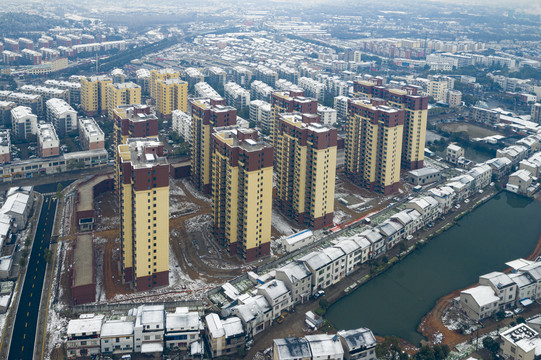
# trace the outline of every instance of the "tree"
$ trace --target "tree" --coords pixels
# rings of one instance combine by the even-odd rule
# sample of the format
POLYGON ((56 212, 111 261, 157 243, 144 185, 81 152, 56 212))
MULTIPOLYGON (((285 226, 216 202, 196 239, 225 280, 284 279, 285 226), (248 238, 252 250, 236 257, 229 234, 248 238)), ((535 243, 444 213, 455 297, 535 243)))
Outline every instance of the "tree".
POLYGON ((494 358, 498 352, 500 348, 500 344, 493 339, 492 337, 488 336, 484 338, 482 342, 484 347, 485 348, 490 351, 494 358))
POLYGON ((49 263, 51 261, 53 254, 53 253, 50 249, 46 248, 45 250, 44 248, 44 259, 46 263, 49 263))
POLYGON ((409 355, 401 350, 399 343, 399 339, 394 336, 389 337, 385 337, 384 340, 376 345, 376 355, 377 359, 392 360, 409 360, 409 355))
POLYGON ((56 194, 57 199, 61 199, 62 197, 62 191, 64 187, 63 186, 61 183, 58 183, 57 187, 56 194))
POLYGON ((450 352, 450 349, 448 345, 444 344, 437 344, 433 346, 434 351, 434 355, 436 360, 442 360, 446 359, 450 352))
POLYGON ((423 360, 435 360, 435 352, 433 348, 427 345, 423 345, 416 354, 414 359, 423 360))

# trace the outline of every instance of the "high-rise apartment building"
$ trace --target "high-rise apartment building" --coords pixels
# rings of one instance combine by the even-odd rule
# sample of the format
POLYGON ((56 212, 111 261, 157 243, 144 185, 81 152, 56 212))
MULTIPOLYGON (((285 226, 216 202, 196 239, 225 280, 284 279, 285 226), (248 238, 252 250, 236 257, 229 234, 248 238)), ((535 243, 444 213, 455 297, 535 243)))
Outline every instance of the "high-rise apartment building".
POLYGON ((278 117, 278 135, 275 142, 276 199, 279 208, 288 216, 296 221, 299 225, 317 229, 333 224, 337 142, 337 130, 319 123, 319 116, 312 114, 290 113, 281 113, 278 117))
POLYGON ((199 190, 209 193, 211 189, 211 137, 213 128, 236 125, 237 115, 237 110, 232 107, 223 105, 224 99, 222 98, 218 103, 213 99, 191 99, 190 104, 192 120, 191 139, 191 172, 193 181, 199 190))
POLYGON ((447 102, 447 94, 448 90, 452 90, 454 86, 454 79, 446 76, 434 75, 428 77, 427 92, 428 96, 433 97, 435 101, 442 102, 447 102))
POLYGON ((153 70, 150 71, 150 94, 151 98, 156 100, 157 94, 157 81, 160 80, 176 79, 180 78, 180 73, 170 68, 167 69, 153 70))
POLYGON ((156 81, 157 94, 156 95, 156 111, 159 118, 165 120, 171 119, 172 113, 175 110, 187 111, 188 93, 188 83, 174 77, 173 79, 161 80, 156 81))
POLYGON ((121 238, 122 270, 125 281, 133 284, 137 292, 168 285, 169 261, 169 166, 167 160, 163 155, 163 145, 157 138, 151 139, 143 139, 133 138, 118 147, 117 175, 120 180, 119 198, 121 226, 121 238))
POLYGON ((108 84, 106 87, 106 102, 107 114, 109 119, 113 119, 115 109, 123 105, 141 104, 141 87, 133 82, 124 82, 122 83, 118 83, 108 84))
POLYGON ((86 115, 91 116, 106 114, 107 104, 106 87, 108 84, 112 84, 112 79, 102 75, 103 76, 81 77, 80 81, 81 85, 81 106, 82 110, 86 115))
POLYGON ((212 136, 213 140, 212 173, 212 211, 214 232, 219 242, 226 247, 231 254, 238 254, 248 262, 270 255, 273 173, 273 148, 269 145, 258 140, 257 130, 226 127, 214 129, 212 136))
POLYGON ((404 126, 402 146, 402 157, 401 164, 402 168, 409 170, 418 169, 423 167, 428 109, 428 96, 417 95, 417 88, 413 87, 407 86, 402 89, 394 89, 381 86, 381 78, 373 78, 368 81, 358 81, 354 82, 354 94, 358 97, 377 98, 385 100, 385 104, 396 109, 404 110, 404 126))
POLYGON ((271 98, 271 104, 272 112, 270 128, 271 138, 272 143, 276 148, 275 140, 278 134, 278 120, 279 114, 284 113, 299 112, 305 114, 309 113, 312 114, 317 114, 317 101, 316 99, 304 97, 304 91, 277 91, 272 93, 271 98))
POLYGON ((404 126, 404 111, 384 105, 386 101, 376 98, 371 99, 358 99, 350 100, 345 149, 345 173, 354 183, 373 191, 389 194, 398 190, 400 178, 401 156, 404 126))
MULTIPOLYGON (((114 145, 117 149, 119 145, 126 144, 129 138, 151 138, 158 137, 159 129, 158 119, 155 114, 151 112, 151 108, 147 105, 136 104, 132 106, 121 106, 113 110, 114 128, 114 145)), ((119 189, 120 178, 115 177, 115 189, 119 189)), ((118 161, 118 152, 115 156, 115 161, 118 161)))

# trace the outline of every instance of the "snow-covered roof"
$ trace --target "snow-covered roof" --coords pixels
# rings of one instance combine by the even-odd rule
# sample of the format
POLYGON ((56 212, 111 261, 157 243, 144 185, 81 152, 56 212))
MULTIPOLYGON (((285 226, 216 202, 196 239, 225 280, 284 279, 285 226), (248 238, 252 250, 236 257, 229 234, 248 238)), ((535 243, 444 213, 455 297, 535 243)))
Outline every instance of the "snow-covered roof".
POLYGON ((514 260, 504 263, 508 266, 516 270, 524 267, 533 263, 532 261, 520 258, 515 260, 514 260))
POLYGON ((329 247, 324 249, 323 248, 323 253, 327 255, 332 261, 335 261, 340 258, 344 256, 345 254, 343 250, 337 247, 329 247))
POLYGON ((312 355, 308 341, 304 338, 291 337, 293 338, 288 338, 274 339, 274 347, 278 354, 277 358, 284 360, 292 360, 308 358, 312 358, 312 355))
POLYGON ((378 231, 375 229, 367 229, 360 233, 360 236, 364 237, 373 244, 377 242, 383 238, 379 231, 378 231))
POLYGON ((231 317, 222 321, 223 329, 224 329, 226 338, 229 338, 238 336, 243 334, 244 332, 243 327, 241 321, 238 317, 231 317))
POLYGON ((269 298, 273 301, 288 293, 289 291, 282 280, 274 280, 259 286, 258 290, 268 295, 269 298))
POLYGON ((88 315, 81 315, 81 318, 77 319, 70 320, 68 324, 67 331, 67 335, 70 336, 86 333, 84 334, 100 334, 101 330, 102 324, 104 317, 103 315, 88 315))
POLYGON ((358 250, 359 248, 359 244, 353 240, 349 239, 344 239, 335 244, 335 247, 339 248, 346 254, 350 254, 358 250))
POLYGON ((461 291, 461 293, 468 294, 472 296, 474 300, 480 307, 488 305, 495 302, 499 302, 499 297, 496 296, 493 290, 490 286, 478 286, 473 288, 461 291))
POLYGON ((514 273, 509 275, 509 276, 518 287, 520 288, 534 284, 534 280, 526 273, 514 273))
POLYGON ((289 279, 292 283, 310 276, 311 272, 307 268, 305 264, 301 262, 290 262, 275 271, 280 271, 284 273, 289 279))
POLYGON ((143 305, 139 307, 136 320, 136 326, 140 326, 152 324, 159 324, 163 325, 165 318, 165 309, 163 304, 161 305, 143 305))
POLYGON ((332 261, 329 257, 329 256, 321 252, 312 252, 299 259, 301 261, 306 263, 311 269, 316 270, 320 269, 330 264, 332 261))
POLYGON ((492 272, 487 274, 480 276, 480 279, 484 279, 489 281, 491 283, 497 288, 501 288, 513 285, 514 283, 512 279, 506 274, 501 272, 492 272))
POLYGON ((111 320, 103 323, 101 330, 101 338, 108 337, 123 337, 133 335, 134 331, 134 322, 125 320, 111 320))
POLYGON ((225 336, 225 331, 223 327, 222 323, 219 317, 216 313, 210 313, 205 317, 205 321, 207 325, 208 331, 212 338, 219 338, 225 336))
POLYGON ((182 330, 199 330, 199 316, 197 312, 189 312, 187 313, 166 313, 166 332, 182 330))
POLYGON ((392 236, 403 228, 403 225, 397 222, 394 222, 388 219, 376 227, 383 235, 387 237, 391 237, 392 236))
POLYGON ((143 343, 141 346, 141 353, 162 353, 163 351, 163 343, 151 342, 149 343, 143 343))
POLYGON ((317 334, 315 335, 309 335, 305 336, 310 346, 311 351, 314 358, 318 357, 323 357, 328 356, 333 357, 343 355, 344 351, 340 341, 338 335, 317 334))
POLYGON ((344 339, 349 349, 349 351, 353 351, 359 349, 367 349, 365 348, 375 347, 376 343, 375 337, 370 329, 366 328, 360 328, 344 331, 339 331, 338 335, 344 339))
POLYGON ((358 244, 360 249, 362 249, 369 248, 371 245, 371 243, 366 237, 359 234, 356 234, 356 235, 350 238, 352 240, 358 244))
POLYGON ((245 299, 243 304, 238 305, 233 308, 238 312, 238 316, 246 323, 247 323, 257 318, 263 318, 264 314, 272 309, 268 302, 263 295, 256 295, 256 296, 245 299))
POLYGON ((0 212, 5 213, 10 212, 16 214, 23 215, 28 204, 29 200, 29 195, 21 193, 16 193, 9 196, 0 210, 0 212))
POLYGON ((532 263, 532 264, 525 266, 521 268, 520 269, 521 272, 526 272, 531 276, 537 281, 541 279, 541 263, 537 262, 532 263))

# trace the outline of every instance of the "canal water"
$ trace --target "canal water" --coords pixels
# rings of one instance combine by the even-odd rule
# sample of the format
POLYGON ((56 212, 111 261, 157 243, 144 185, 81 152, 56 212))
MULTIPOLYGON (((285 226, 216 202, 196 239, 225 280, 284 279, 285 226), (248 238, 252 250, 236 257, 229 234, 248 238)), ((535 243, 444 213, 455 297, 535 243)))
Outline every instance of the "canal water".
POLYGON ((535 247, 541 231, 541 203, 507 192, 503 192, 460 220, 457 225, 433 239, 387 271, 333 304, 328 311, 326 317, 338 329, 349 329, 368 326, 375 334, 382 336, 396 335, 417 345, 423 337, 416 330, 423 316, 432 309, 437 299, 457 289, 466 287, 477 282, 480 275, 493 271, 506 269, 505 262, 529 255, 535 247))

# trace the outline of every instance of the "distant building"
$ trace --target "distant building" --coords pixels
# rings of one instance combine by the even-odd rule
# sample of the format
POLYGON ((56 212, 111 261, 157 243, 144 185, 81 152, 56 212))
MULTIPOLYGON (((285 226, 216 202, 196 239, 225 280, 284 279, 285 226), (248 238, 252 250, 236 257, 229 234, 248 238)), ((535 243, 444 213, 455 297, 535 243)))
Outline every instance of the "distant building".
POLYGON ((533 105, 532 103, 531 114, 531 121, 541 124, 541 103, 534 103, 533 105))
POLYGON ((11 145, 10 130, 0 130, 0 164, 9 163, 11 160, 10 151, 11 153, 11 145))
POLYGON ((47 121, 51 122, 54 126, 60 136, 64 136, 77 130, 78 126, 77 112, 65 101, 61 99, 54 98, 46 101, 46 111, 47 121))
POLYGON ((12 134, 15 138, 20 139, 27 139, 29 136, 37 134, 37 116, 33 114, 31 108, 23 106, 19 106, 11 109, 12 125, 12 134))
POLYGON ((424 185, 441 180, 441 174, 439 170, 434 168, 424 167, 424 168, 408 171, 408 181, 415 185, 424 185))
POLYGON ((81 145, 84 149, 88 150, 103 149, 105 144, 105 137, 103 132, 99 126, 93 118, 79 118, 79 134, 81 145))
POLYGON ((225 84, 224 88, 225 92, 225 96, 227 105, 232 106, 238 109, 244 108, 250 105, 250 91, 243 88, 239 85, 230 81, 229 83, 225 84))
POLYGON ((329 107, 318 105, 318 107, 317 112, 320 117, 320 122, 323 124, 327 125, 331 125, 331 126, 335 124, 337 120, 337 111, 334 109, 329 107))
POLYGON ((177 78, 171 78, 173 79, 161 80, 156 80, 156 86, 157 92, 155 100, 156 100, 156 113, 159 118, 163 120, 167 120, 171 119, 172 113, 175 110, 187 111, 188 97, 188 83, 177 78))
POLYGON ((59 156, 59 150, 60 142, 53 125, 49 123, 43 124, 38 124, 38 149, 40 157, 44 157, 59 156))
POLYGON ((462 92, 461 92, 457 90, 448 90, 447 93, 447 103, 448 103, 450 107, 457 107, 461 105, 462 103, 462 92))
POLYGON ((150 97, 155 100, 157 99, 158 88, 157 87, 157 83, 159 80, 163 81, 171 79, 180 79, 180 73, 170 68, 166 69, 152 70, 147 74, 147 72, 139 70, 138 74, 137 72, 138 79, 145 79, 150 76, 149 80, 150 84, 150 97))
POLYGON ((121 106, 126 105, 141 104, 141 87, 133 82, 118 82, 116 83, 109 84, 105 87, 106 91, 106 109, 108 118, 112 120, 114 113, 113 113, 115 109, 121 106))
POLYGON ((180 110, 174 110, 172 113, 172 130, 174 131, 186 141, 190 142, 191 136, 192 120, 191 116, 180 110))
POLYGON ((102 75, 100 76, 82 77, 80 81, 81 85, 81 110, 88 116, 105 115, 107 112, 107 96, 106 87, 108 84, 112 84, 112 78, 102 75))

